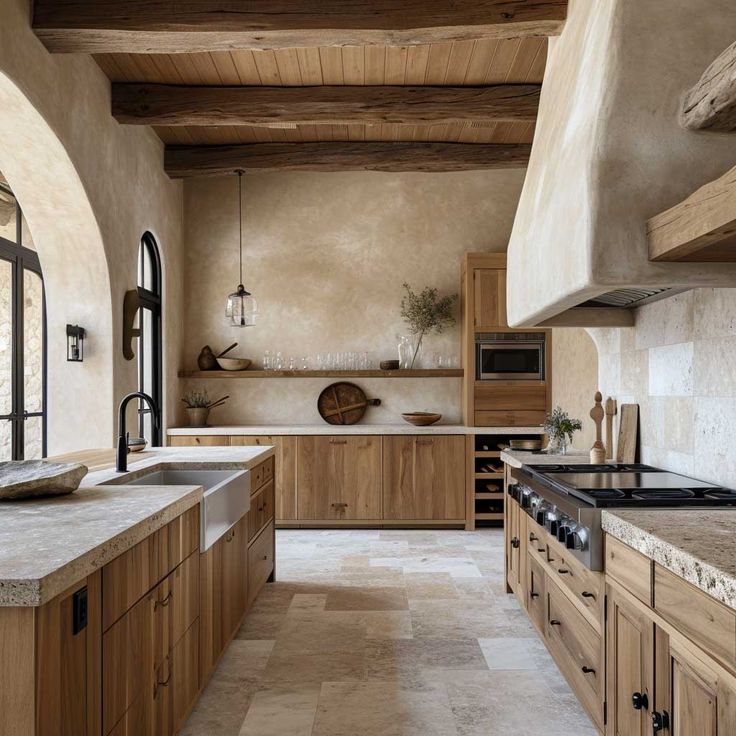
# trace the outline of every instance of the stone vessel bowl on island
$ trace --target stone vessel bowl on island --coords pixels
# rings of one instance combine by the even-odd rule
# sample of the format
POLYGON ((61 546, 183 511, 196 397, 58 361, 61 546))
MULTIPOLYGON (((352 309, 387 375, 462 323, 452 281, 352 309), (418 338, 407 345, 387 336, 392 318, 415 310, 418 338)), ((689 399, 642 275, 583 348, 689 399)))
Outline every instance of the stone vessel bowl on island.
POLYGON ((74 463, 56 463, 37 460, 17 461, 0 462, 0 500, 16 500, 26 498, 72 494, 78 488, 88 469, 85 465, 74 463))

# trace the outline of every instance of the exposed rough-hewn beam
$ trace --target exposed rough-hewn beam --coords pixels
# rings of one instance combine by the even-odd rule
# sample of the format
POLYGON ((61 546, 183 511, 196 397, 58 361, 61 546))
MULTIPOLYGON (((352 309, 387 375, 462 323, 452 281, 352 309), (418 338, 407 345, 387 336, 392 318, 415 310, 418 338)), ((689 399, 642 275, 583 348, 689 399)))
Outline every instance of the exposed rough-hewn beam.
POLYGON ((647 224, 650 261, 715 261, 736 262, 736 166, 721 177, 701 187, 681 203, 651 218, 647 224))
POLYGON ((716 131, 736 132, 736 41, 708 67, 699 81, 685 96, 682 113, 682 122, 686 128, 696 130, 706 129, 716 131))
POLYGON ((538 110, 540 85, 496 85, 485 87, 320 86, 314 87, 196 87, 165 85, 115 84, 112 93, 112 113, 120 123, 170 126, 263 125, 286 123, 303 124, 366 124, 397 123, 414 124, 480 122, 535 122, 538 110))
POLYGON ((51 52, 189 53, 218 50, 357 45, 410 45, 492 37, 511 37, 559 34, 566 16, 567 0, 323 0, 313 3, 290 0, 202 0, 192 3, 166 0, 35 0, 32 24, 37 35, 51 52))
POLYGON ((167 147, 165 153, 165 169, 170 176, 176 178, 215 175, 241 170, 250 171, 281 170, 308 171, 330 171, 361 170, 403 172, 440 172, 464 170, 526 167, 531 147, 525 144, 481 144, 393 142, 328 142, 304 143, 268 143, 225 146, 183 146, 167 147))

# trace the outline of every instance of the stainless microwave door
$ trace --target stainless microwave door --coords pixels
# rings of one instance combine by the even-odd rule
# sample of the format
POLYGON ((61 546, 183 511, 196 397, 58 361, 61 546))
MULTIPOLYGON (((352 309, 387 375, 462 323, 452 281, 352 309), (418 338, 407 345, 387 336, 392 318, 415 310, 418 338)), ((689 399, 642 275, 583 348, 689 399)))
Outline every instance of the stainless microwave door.
POLYGON ((543 376, 543 347, 537 343, 515 343, 513 344, 481 344, 479 348, 479 380, 541 380, 543 376))

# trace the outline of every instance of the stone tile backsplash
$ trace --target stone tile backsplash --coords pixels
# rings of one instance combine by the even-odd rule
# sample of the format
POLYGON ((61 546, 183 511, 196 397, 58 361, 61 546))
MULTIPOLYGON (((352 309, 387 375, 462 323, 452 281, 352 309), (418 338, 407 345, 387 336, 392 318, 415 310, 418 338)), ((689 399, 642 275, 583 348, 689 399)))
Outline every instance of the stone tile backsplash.
POLYGON ((599 386, 604 396, 614 396, 619 402, 640 404, 641 461, 736 488, 736 289, 697 289, 638 308, 634 328, 588 330, 596 343, 599 353, 599 386))

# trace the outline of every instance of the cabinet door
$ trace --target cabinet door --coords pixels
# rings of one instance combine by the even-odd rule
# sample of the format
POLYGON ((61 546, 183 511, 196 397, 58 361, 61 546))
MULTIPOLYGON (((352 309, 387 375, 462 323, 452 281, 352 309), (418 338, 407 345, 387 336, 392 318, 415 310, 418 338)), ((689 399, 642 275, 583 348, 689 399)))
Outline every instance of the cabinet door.
POLYGON ((465 518, 465 442, 463 437, 447 436, 388 436, 383 438, 383 518, 406 520, 459 520, 465 518))
POLYGON ((669 636, 657 626, 655 630, 656 644, 656 702, 652 717, 664 722, 665 733, 674 736, 720 736, 736 733, 736 682, 703 652, 686 640, 669 636))
POLYGON ((298 438, 297 484, 298 488, 298 516, 300 520, 332 520, 381 519, 381 438, 376 436, 304 436, 298 438))
POLYGON ((237 436, 230 436, 231 445, 252 446, 274 446, 276 450, 275 485, 276 521, 285 520, 293 520, 297 518, 297 480, 296 476, 297 436, 255 436, 251 437, 237 436))
POLYGON ((474 324, 475 328, 507 327, 506 302, 506 269, 474 269, 474 292, 475 296, 474 313, 474 324))
POLYGON ((199 692, 199 630, 198 621, 195 621, 174 648, 170 656, 171 670, 171 715, 170 719, 173 729, 173 733, 178 733, 182 727, 199 692))
POLYGON ((230 443, 230 439, 228 436, 216 435, 173 435, 169 437, 169 446, 176 446, 195 447, 202 446, 228 446, 230 443))
POLYGON ((247 564, 246 560, 247 540, 247 518, 243 517, 224 537, 221 560, 222 570, 221 576, 222 586, 220 593, 220 608, 222 620, 222 628, 223 646, 231 637, 239 623, 246 609, 247 583, 247 564))
POLYGON ((546 608, 546 589, 544 568, 533 558, 527 557, 526 607, 530 618, 540 632, 544 632, 547 617, 546 608))
POLYGON ((653 639, 654 623, 627 595, 607 585, 607 677, 608 733, 614 736, 643 736, 652 732, 651 715, 654 695, 653 680, 653 639))

